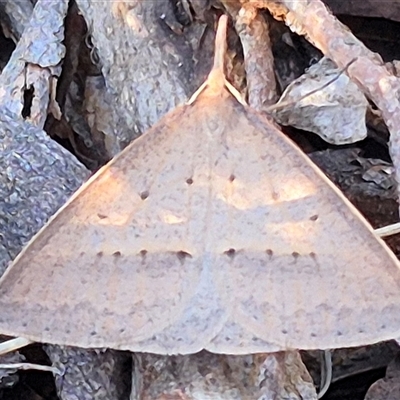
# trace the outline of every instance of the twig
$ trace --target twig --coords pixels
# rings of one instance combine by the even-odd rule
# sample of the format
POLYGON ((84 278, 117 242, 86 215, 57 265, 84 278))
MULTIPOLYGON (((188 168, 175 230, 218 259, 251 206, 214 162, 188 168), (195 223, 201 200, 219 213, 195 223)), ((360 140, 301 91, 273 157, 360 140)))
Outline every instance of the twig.
POLYGON ((263 16, 257 13, 257 8, 248 3, 242 6, 229 0, 222 0, 223 5, 234 21, 235 28, 240 38, 244 55, 244 63, 246 75, 248 102, 250 106, 257 110, 261 110, 264 107, 275 103, 278 98, 276 88, 276 84, 274 68, 274 60, 270 37, 270 29, 269 24, 263 16))
POLYGON ((4 342, 0 343, 0 355, 3 355, 8 353, 19 349, 35 342, 33 342, 27 339, 20 337, 12 339, 11 339, 4 342))
POLYGON ((317 396, 319 400, 320 399, 325 395, 329 388, 332 381, 332 377, 333 373, 332 368, 332 358, 331 351, 329 350, 324 350, 323 355, 323 364, 321 372, 321 385, 320 390, 317 396))
POLYGON ((53 374, 62 375, 61 371, 55 367, 36 364, 30 363, 19 363, 1 364, 0 362, 0 369, 22 370, 36 370, 48 372, 52 372, 53 374))
POLYGON ((400 222, 393 224, 382 227, 374 230, 375 234, 382 238, 383 237, 385 237, 393 235, 400 233, 400 222))
POLYGON ((299 98, 298 99, 285 101, 279 103, 279 102, 266 108, 263 110, 269 113, 270 113, 279 109, 285 108, 297 104, 304 99, 322 90, 337 80, 357 59, 358 58, 353 58, 350 62, 346 64, 346 66, 339 71, 336 76, 321 86, 305 94, 299 98))

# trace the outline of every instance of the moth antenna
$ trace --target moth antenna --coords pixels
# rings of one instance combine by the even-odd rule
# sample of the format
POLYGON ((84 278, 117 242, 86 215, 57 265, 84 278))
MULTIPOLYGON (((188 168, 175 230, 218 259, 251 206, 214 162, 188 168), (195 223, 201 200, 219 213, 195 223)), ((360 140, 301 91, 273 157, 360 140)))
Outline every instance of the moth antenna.
POLYGON ((217 95, 227 88, 230 93, 237 99, 237 101, 243 105, 247 105, 247 104, 238 90, 226 80, 225 73, 225 55, 227 51, 227 39, 228 15, 223 15, 219 18, 215 41, 215 50, 213 66, 211 71, 209 74, 207 79, 194 94, 193 94, 188 103, 189 105, 195 102, 199 95, 206 89, 210 95, 217 95))

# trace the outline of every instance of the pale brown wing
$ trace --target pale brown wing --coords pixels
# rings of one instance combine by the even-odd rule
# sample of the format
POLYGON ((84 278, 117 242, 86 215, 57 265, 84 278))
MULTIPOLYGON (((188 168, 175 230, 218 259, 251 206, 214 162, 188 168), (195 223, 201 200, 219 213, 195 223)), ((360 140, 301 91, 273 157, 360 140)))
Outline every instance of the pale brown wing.
MULTIPOLYGON (((207 348, 212 352, 243 354, 254 352, 282 350, 291 348, 304 349, 345 347, 376 342, 400 336, 400 275, 399 262, 381 239, 377 238, 367 222, 342 194, 298 148, 271 124, 250 110, 246 110, 233 101, 224 112, 231 117, 215 128, 220 148, 213 153, 212 197, 207 248, 215 257, 213 270, 219 294, 224 300, 224 308, 230 312, 230 317, 223 329, 207 348)), ((214 113, 211 108, 205 115, 208 121, 212 121, 214 113)))
POLYGON ((186 106, 171 113, 156 126, 136 141, 88 182, 31 242, 5 274, 0 283, 0 333, 25 337, 37 341, 85 347, 105 347, 165 353, 192 353, 198 351, 215 336, 222 327, 225 316, 212 279, 212 266, 204 252, 210 207, 210 142, 214 140, 204 131, 206 122, 201 119, 200 107, 186 106), (161 342, 155 334, 169 327, 174 337, 165 337, 161 342))

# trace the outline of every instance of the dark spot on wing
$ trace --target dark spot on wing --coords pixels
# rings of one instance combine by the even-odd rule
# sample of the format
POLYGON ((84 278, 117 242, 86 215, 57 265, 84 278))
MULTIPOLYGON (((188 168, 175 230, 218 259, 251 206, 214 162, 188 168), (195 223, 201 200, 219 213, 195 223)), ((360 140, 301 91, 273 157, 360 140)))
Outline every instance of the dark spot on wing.
POLYGON ((191 254, 188 253, 184 251, 178 251, 176 254, 178 258, 181 262, 183 264, 186 258, 192 258, 191 254))
POLYGON ((314 215, 310 217, 311 222, 312 221, 316 221, 317 220, 319 216, 318 215, 314 215))
POLYGON ((234 257, 236 253, 236 250, 232 248, 229 249, 223 253, 225 254, 229 257, 231 258, 235 258, 234 257))
POLYGON ((98 213, 98 215, 97 213, 98 218, 103 219, 107 218, 107 215, 98 213))
POLYGON ((229 181, 232 182, 236 179, 236 178, 234 174, 231 174, 229 178, 229 181))
POLYGON ((122 255, 120 251, 115 251, 112 255, 115 257, 120 257, 122 255))
POLYGON ((145 257, 147 254, 148 253, 147 250, 144 249, 139 252, 140 256, 145 257))
POLYGON ((140 196, 142 200, 146 200, 148 198, 149 194, 149 193, 148 191, 144 191, 140 193, 140 196))
POLYGON ((188 185, 192 185, 193 183, 193 179, 192 178, 188 178, 186 181, 186 182, 188 185))
POLYGON ((293 252, 292 255, 297 261, 297 258, 301 255, 297 252, 293 252))

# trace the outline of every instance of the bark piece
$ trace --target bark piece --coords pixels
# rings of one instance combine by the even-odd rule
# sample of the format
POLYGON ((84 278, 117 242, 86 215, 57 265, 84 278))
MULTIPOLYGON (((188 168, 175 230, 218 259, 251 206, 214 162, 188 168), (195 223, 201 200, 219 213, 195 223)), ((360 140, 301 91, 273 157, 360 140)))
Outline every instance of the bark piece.
POLYGON ((58 392, 62 394, 62 400, 125 400, 129 398, 130 389, 131 355, 126 353, 109 350, 90 350, 75 348, 46 345, 45 349, 51 356, 53 365, 65 373, 60 376, 56 376, 56 384, 58 392))
POLYGON ((188 28, 183 35, 177 35, 165 23, 162 17, 167 0, 161 0, 157 2, 136 0, 128 2, 100 2, 93 0, 78 0, 77 4, 85 17, 102 65, 102 70, 108 89, 115 100, 114 105, 118 119, 114 121, 114 134, 120 142, 127 143, 158 121, 165 113, 186 100, 195 89, 199 81, 193 74, 194 62, 190 36, 192 28, 188 28))
POLYGON ((0 260, 1 274, 3 272, 9 261, 15 257, 27 242, 45 223, 79 186, 89 174, 84 167, 69 153, 54 142, 44 132, 28 123, 16 120, 12 114, 2 107, 0 119, 0 181, 0 224, 2 256, 0 260))
MULTIPOLYGON (((342 149, 339 148, 320 151, 309 154, 310 158, 331 178, 352 201, 368 197, 378 197, 382 201, 396 199, 396 184, 392 165, 381 160, 364 158, 359 156, 360 150, 352 148, 342 149), (370 173, 371 169, 380 172, 381 177, 370 178, 370 173), (380 167, 378 169, 373 167, 380 167)), ((373 221, 373 214, 377 210, 369 210, 362 209, 363 214, 368 211, 368 220, 373 221)))
POLYGON ((86 78, 85 91, 85 101, 84 103, 86 120, 90 128, 94 147, 96 149, 104 147, 105 153, 111 158, 117 155, 122 150, 118 140, 115 139, 112 123, 116 117, 112 114, 116 111, 111 105, 113 100, 105 85, 104 78, 100 76, 95 76, 86 78), (98 145, 100 141, 102 145, 98 145))
POLYGON ((2 0, 0 3, 0 22, 6 37, 12 38, 14 42, 17 43, 21 36, 25 28, 28 24, 32 14, 33 10, 33 6, 31 0, 2 0))
POLYGON ((0 102, 12 112, 16 118, 27 119, 40 128, 44 126, 52 90, 54 90, 53 79, 61 73, 60 64, 65 52, 65 48, 61 41, 65 38, 63 26, 68 4, 67 0, 53 2, 39 1, 35 8, 31 19, 8 63, 0 77, 0 102))
POLYGON ((389 365, 387 369, 385 378, 379 380, 372 385, 369 389, 365 397, 365 400, 398 400, 400 396, 400 356, 399 353, 389 365))
POLYGON ((202 400, 207 397, 217 400, 230 400, 253 399, 264 400, 301 399, 316 400, 317 396, 311 378, 307 372, 297 352, 293 352, 238 356, 215 355, 204 351, 200 353, 188 356, 174 356, 170 357, 139 353, 135 355, 135 376, 133 385, 135 389, 132 393, 131 400, 202 400))

